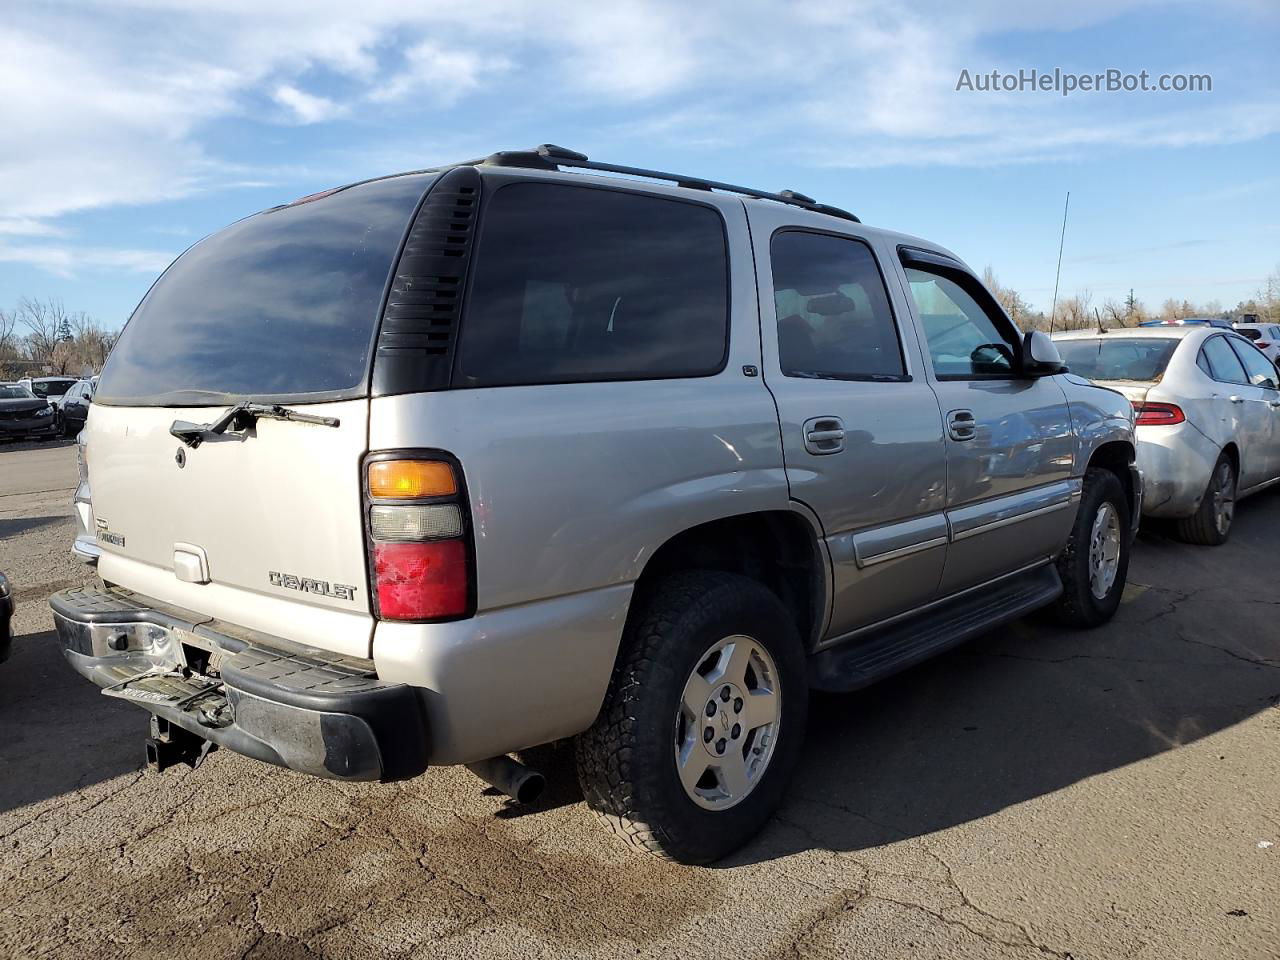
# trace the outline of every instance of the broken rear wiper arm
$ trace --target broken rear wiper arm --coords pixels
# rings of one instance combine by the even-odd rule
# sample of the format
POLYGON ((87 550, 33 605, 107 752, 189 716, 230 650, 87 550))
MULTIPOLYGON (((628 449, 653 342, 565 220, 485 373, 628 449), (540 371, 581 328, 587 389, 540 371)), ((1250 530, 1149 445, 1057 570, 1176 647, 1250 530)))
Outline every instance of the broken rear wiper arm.
POLYGON ((339 418, 301 413, 281 405, 244 402, 230 408, 212 424, 195 424, 187 421, 175 420, 170 427, 170 433, 193 449, 197 447, 210 436, 222 435, 228 430, 242 430, 254 425, 258 419, 265 418, 334 427, 340 427, 339 418))

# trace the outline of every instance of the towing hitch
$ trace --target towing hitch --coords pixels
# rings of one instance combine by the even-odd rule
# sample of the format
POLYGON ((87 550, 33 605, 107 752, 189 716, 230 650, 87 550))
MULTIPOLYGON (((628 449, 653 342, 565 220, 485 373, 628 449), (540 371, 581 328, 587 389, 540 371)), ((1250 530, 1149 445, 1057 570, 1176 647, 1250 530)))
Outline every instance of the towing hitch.
POLYGON ((154 772, 159 773, 172 766, 184 763, 196 769, 214 747, 213 742, 200 737, 152 713, 150 719, 150 736, 145 740, 147 767, 154 772))

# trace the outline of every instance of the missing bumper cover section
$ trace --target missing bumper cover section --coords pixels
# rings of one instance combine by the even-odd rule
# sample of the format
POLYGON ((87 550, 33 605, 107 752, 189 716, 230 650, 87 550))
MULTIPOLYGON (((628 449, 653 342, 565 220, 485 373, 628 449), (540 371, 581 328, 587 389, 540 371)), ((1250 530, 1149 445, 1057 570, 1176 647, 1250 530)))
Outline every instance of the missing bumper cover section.
POLYGON ((249 756, 317 776, 349 780, 395 780, 414 776, 426 770, 429 744, 425 711, 418 691, 406 685, 380 681, 368 663, 281 641, 279 647, 257 637, 251 642, 219 633, 213 621, 172 609, 128 591, 87 588, 56 594, 50 602, 69 664, 109 695, 135 702, 171 726, 249 756), (220 668, 216 677, 191 668, 179 652, 193 633, 219 650, 220 668))

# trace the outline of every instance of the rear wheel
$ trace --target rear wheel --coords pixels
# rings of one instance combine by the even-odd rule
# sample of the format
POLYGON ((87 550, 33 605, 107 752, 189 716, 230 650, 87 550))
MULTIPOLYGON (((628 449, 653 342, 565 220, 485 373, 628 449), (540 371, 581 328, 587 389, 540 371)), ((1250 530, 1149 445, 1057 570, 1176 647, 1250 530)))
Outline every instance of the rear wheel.
POLYGON ((1118 478, 1109 470, 1096 468, 1088 471, 1085 478, 1078 512, 1067 547, 1059 557, 1057 567, 1065 590, 1056 607, 1058 618, 1072 626, 1093 628, 1109 621, 1118 607, 1126 581, 1131 540, 1128 500, 1118 478))
POLYGON ((733 574, 699 571, 675 575, 660 585, 630 627, 602 709, 595 725, 577 740, 578 773, 587 803, 626 843, 653 854, 686 863, 707 863, 731 853, 757 833, 777 806, 798 759, 807 709, 805 658, 795 626, 779 600, 760 583, 733 574))
POLYGON ((1177 530, 1179 538, 1190 544, 1217 546, 1225 543, 1228 538, 1234 517, 1237 482, 1235 467, 1230 457, 1224 453, 1219 457, 1195 515, 1178 521, 1177 530))

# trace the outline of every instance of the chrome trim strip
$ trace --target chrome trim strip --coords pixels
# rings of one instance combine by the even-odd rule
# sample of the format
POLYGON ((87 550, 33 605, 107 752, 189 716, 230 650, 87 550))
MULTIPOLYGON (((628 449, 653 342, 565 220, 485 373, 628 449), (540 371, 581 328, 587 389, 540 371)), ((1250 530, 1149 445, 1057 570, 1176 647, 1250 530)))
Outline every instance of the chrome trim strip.
POLYGON ((946 543, 949 533, 945 513, 938 512, 887 524, 839 534, 829 538, 828 542, 833 561, 837 563, 854 563, 860 569, 870 565, 908 556, 946 543))
POLYGON ((858 560, 858 567, 863 568, 884 562, 908 556, 934 547, 948 544, 948 539, 945 535, 882 553, 858 560))
POLYGON ((1082 489, 1082 480, 1078 478, 1069 478, 1061 481, 1056 481, 982 501, 966 503, 950 509, 947 514, 951 527, 953 541, 971 535, 970 531, 992 528, 998 522, 1032 515, 1048 506, 1069 504, 1073 495, 1082 489))
POLYGON ((952 541, 956 542, 1014 524, 1023 521, 1071 507, 1073 501, 1067 500, 997 520, 978 526, 968 528, 958 533, 953 534, 952 541))

